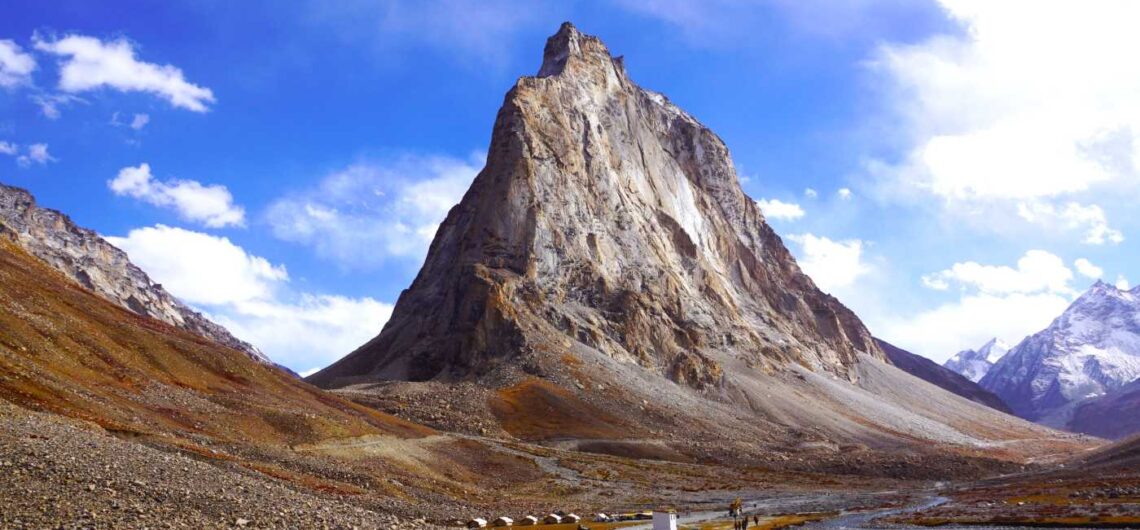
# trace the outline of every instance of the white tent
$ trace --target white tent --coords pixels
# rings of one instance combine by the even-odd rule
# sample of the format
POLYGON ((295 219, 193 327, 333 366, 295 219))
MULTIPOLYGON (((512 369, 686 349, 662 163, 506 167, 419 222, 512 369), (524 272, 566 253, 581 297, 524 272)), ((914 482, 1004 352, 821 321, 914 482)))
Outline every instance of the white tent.
POLYGON ((538 520, 536 517, 529 515, 522 517, 516 525, 517 526, 529 526, 538 524, 538 520))
POLYGON ((509 517, 501 516, 494 520, 491 525, 493 527, 506 527, 513 526, 513 519, 509 517))
POLYGON ((577 523, 581 520, 580 516, 575 514, 571 513, 562 517, 562 523, 577 523))
POLYGON ((559 524, 562 522, 562 518, 555 514, 551 513, 544 517, 543 520, 544 524, 559 524))
POLYGON ((598 513, 594 514, 593 519, 594 522, 609 522, 610 518, 606 513, 598 513))
POLYGON ((487 522, 485 519, 476 517, 470 520, 466 525, 467 529, 484 528, 487 526, 487 522))

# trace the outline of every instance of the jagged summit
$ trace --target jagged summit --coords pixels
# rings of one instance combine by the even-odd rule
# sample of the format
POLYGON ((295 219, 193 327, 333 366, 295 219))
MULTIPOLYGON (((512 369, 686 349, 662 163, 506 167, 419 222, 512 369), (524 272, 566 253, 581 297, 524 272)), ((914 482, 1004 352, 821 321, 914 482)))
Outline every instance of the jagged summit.
POLYGON ((544 49, 543 62, 536 76, 545 77, 560 75, 569 68, 570 72, 579 72, 585 69, 612 69, 617 73, 623 75, 624 70, 621 66, 621 59, 613 58, 604 43, 596 37, 583 34, 570 22, 564 22, 557 33, 548 38, 544 49))
POLYGON ((28 252, 101 297, 140 315, 154 318, 204 337, 225 346, 239 350, 262 362, 270 362, 256 347, 233 336, 230 332, 179 301, 132 263, 125 252, 112 245, 93 231, 80 227, 63 213, 38 206, 30 193, 20 188, 0 184, 0 235, 15 242, 28 252))
POLYGON ((993 338, 977 349, 969 349, 960 351, 946 361, 943 366, 967 378, 976 383, 988 372, 990 368, 1004 356, 1010 349, 1009 345, 997 338, 993 338))

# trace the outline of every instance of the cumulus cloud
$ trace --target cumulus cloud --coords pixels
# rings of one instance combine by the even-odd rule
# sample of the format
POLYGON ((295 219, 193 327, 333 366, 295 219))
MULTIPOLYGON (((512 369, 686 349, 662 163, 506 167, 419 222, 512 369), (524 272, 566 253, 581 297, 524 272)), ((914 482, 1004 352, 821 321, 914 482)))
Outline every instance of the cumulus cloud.
POLYGON ((439 156, 407 156, 382 164, 358 164, 326 176, 316 188, 280 198, 268 208, 266 216, 277 238, 313 246, 320 256, 350 268, 365 268, 378 265, 388 259, 422 259, 440 223, 449 211, 462 197, 480 168, 484 156, 474 155, 468 160, 439 156))
POLYGON ((1019 259, 1016 267, 983 265, 973 261, 953 264, 949 269, 921 277, 926 286, 939 290, 945 290, 955 283, 964 289, 972 289, 991 294, 1048 292, 1072 294, 1069 284, 1073 277, 1072 272, 1058 256, 1042 250, 1030 250, 1019 259))
POLYGON ((167 100, 172 106, 196 112, 205 112, 215 99, 210 89, 188 82, 180 69, 172 65, 160 65, 141 61, 137 58, 134 45, 126 39, 103 41, 97 38, 79 35, 69 35, 55 41, 47 41, 36 35, 34 39, 34 47, 38 50, 61 57, 59 89, 67 93, 79 93, 104 88, 127 92, 146 92, 167 100))
POLYGON ((798 244, 800 249, 798 262, 801 268, 822 290, 829 291, 850 286, 860 277, 871 271, 872 267, 864 261, 863 250, 864 242, 857 239, 841 241, 835 241, 825 237, 807 234, 791 235, 787 238, 798 244))
POLYGON ((755 201, 766 218, 788 221, 795 220, 801 218, 805 215, 804 211, 798 204, 785 202, 775 199, 763 199, 755 201))
POLYGON ((1092 262, 1085 258, 1080 258, 1074 261, 1074 265, 1078 272, 1083 276, 1092 279, 1098 279, 1103 277, 1104 272, 1102 268, 1093 264, 1092 262))
POLYGON ((177 180, 159 181, 153 178, 149 164, 143 163, 136 167, 126 167, 120 170, 117 176, 108 182, 108 186, 116 195, 133 197, 156 206, 172 208, 185 220, 203 223, 207 227, 220 227, 244 224, 244 209, 233 204, 233 197, 224 185, 204 185, 194 180, 177 180))
POLYGON ((19 149, 16 144, 4 141, 0 141, 0 154, 11 155, 16 155, 19 149))
POLYGON ((853 195, 852 191, 848 188, 840 188, 837 192, 838 197, 843 200, 847 200, 851 199, 853 195))
MULTIPOLYGON (((988 2, 976 0, 939 0, 944 12, 961 27, 958 33, 934 36, 916 44, 884 44, 871 64, 888 82, 883 96, 896 115, 904 153, 897 162, 874 161, 869 165, 885 193, 937 197, 947 213, 976 212, 983 204, 996 211, 1022 205, 1033 213, 1020 218, 1033 223, 1052 218, 1054 223, 1083 227, 1085 241, 1094 244, 1118 241, 1123 235, 1108 226, 1105 212, 1098 206, 1076 204, 1073 199, 1103 192, 1118 193, 1122 183, 1135 182, 1140 154, 1140 66, 1130 52, 1140 45, 1133 21, 1140 17, 1140 4, 1123 0, 1089 3, 1057 2, 988 2)), ((1003 229, 1002 223, 988 223, 996 229, 1003 229)))
MULTIPOLYGON (((1013 344, 1042 329, 1065 310, 1078 293, 1071 285, 1074 275, 1059 257, 1043 250, 1029 250, 1019 259, 1015 267, 1000 265, 985 265, 974 262, 957 263, 942 271, 924 276, 921 281, 928 287, 939 290, 946 290, 955 285, 958 289, 958 298, 925 311, 882 319, 876 332, 891 342, 936 360, 943 361, 955 352, 984 342, 995 336, 1013 344)), ((1086 260, 1076 261, 1077 270, 1086 276, 1101 271, 1086 260)))
POLYGON ((957 351, 974 347, 996 337, 1010 343, 1016 343, 1025 337, 1044 328, 1067 308, 1072 299, 1060 294, 1039 292, 1031 294, 1019 293, 1003 295, 981 293, 965 294, 957 300, 901 318, 897 317, 884 319, 875 333, 895 344, 942 363, 957 351))
POLYGON ((368 297, 358 298, 295 291, 290 288, 289 277, 285 267, 251 254, 226 238, 162 225, 132 230, 124 237, 107 237, 108 241, 127 252, 131 259, 174 295, 198 309, 242 339, 255 345, 276 361, 298 370, 330 364, 377 334, 391 314, 392 306, 368 297))
POLYGON ((1122 274, 1119 274, 1115 282, 1115 285, 1118 289, 1127 290, 1130 288, 1130 284, 1126 277, 1122 274))
POLYGON ((804 193, 805 197, 809 198, 810 199, 814 199, 818 197, 818 193, 815 189, 808 187, 810 188, 805 188, 804 193))
POLYGON ((11 88, 31 83, 31 74, 36 68, 36 60, 29 54, 24 52, 21 47, 12 40, 5 39, 0 41, 0 87, 11 88))
POLYGON ((1063 228, 1083 231, 1085 235, 1082 242, 1094 245, 1102 245, 1107 243, 1118 244, 1125 240, 1122 231, 1110 227, 1104 210, 1098 205, 1083 205, 1076 202, 1069 202, 1060 207, 1045 203, 1035 202, 1018 204, 1018 215, 1023 219, 1050 228, 1063 228))
MULTIPOLYGON (((38 143, 27 146, 25 153, 17 157, 17 163, 22 167, 28 167, 34 164, 44 165, 50 162, 54 162, 58 160, 49 153, 47 144, 43 143, 38 143)), ((16 147, 11 144, 8 144, 8 148, 16 147)))

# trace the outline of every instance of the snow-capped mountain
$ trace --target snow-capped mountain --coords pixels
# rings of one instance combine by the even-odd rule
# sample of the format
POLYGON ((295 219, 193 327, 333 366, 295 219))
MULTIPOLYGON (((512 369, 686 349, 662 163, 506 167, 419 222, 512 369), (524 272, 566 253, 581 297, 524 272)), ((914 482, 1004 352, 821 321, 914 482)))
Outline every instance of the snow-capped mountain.
POLYGON ((982 379, 995 363, 996 363, 1011 349, 1006 342, 993 338, 978 349, 969 349, 960 351, 942 365, 976 383, 982 379))
POLYGON ((1023 340, 989 370, 979 383, 985 388, 999 395, 1018 415, 1031 420, 1050 419, 1050 423, 1065 424, 1065 419, 1059 418, 1071 403, 1098 397, 1124 386, 1140 377, 1140 289, 1124 290, 1098 281, 1046 329, 1023 340))

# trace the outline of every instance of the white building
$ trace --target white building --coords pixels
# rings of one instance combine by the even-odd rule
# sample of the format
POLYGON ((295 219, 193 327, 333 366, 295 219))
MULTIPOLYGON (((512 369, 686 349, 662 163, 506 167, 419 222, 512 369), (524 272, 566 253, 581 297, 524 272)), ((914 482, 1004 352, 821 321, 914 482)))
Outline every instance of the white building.
POLYGON ((677 515, 673 512, 653 512, 653 530, 677 530, 677 515))

